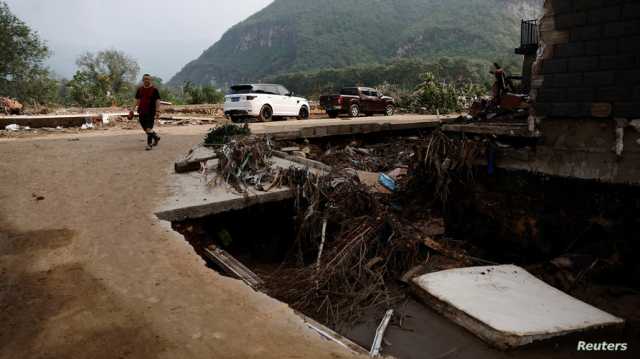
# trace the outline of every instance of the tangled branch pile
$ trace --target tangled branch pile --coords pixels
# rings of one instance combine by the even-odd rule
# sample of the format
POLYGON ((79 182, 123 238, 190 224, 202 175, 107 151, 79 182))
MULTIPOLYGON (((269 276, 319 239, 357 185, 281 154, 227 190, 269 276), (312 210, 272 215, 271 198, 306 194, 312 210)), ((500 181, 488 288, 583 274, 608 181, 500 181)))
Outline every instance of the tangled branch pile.
POLYGON ((368 145, 363 148, 358 143, 354 142, 342 147, 333 147, 325 151, 319 151, 319 153, 314 153, 314 159, 338 169, 345 168, 352 168, 357 170, 373 172, 388 172, 412 160, 414 155, 413 146, 421 141, 417 136, 415 139, 395 138, 386 143, 368 145))
MULTIPOLYGON (((293 307, 334 326, 351 323, 370 307, 390 306, 403 297, 389 285, 411 268, 426 261, 428 253, 425 243, 424 222, 429 216, 427 208, 404 208, 401 198, 408 193, 384 194, 374 191, 360 181, 356 173, 348 168, 335 169, 330 174, 318 175, 301 168, 278 169, 270 162, 272 143, 268 140, 245 139, 231 142, 219 150, 219 176, 240 192, 252 187, 263 191, 282 185, 288 186, 295 191, 296 221, 296 237, 281 268, 265 280, 270 294, 288 303, 293 307)), ((404 184, 398 187, 403 190, 436 191, 445 202, 449 185, 454 181, 471 177, 471 164, 482 151, 470 141, 451 140, 437 131, 418 144, 414 144, 413 155, 403 157, 410 169, 411 187, 404 184)))
POLYGON ((291 304, 295 308, 317 317, 335 326, 350 322, 357 318, 368 308, 380 305, 392 305, 398 298, 388 286, 388 280, 397 276, 423 259, 420 254, 420 237, 406 235, 412 224, 402 219, 401 215, 391 208, 390 197, 373 192, 347 171, 340 171, 322 177, 306 176, 302 173, 289 173, 291 185, 296 185, 297 235, 289 256, 289 262, 295 263, 294 267, 284 267, 267 281, 272 295, 291 304))
POLYGON ((217 149, 216 152, 218 160, 217 173, 217 177, 214 182, 221 179, 235 189, 238 193, 246 193, 247 189, 251 187, 261 190, 269 190, 275 186, 275 171, 271 162, 273 146, 269 139, 264 140, 259 138, 248 137, 240 139, 232 140, 217 149), (268 182, 266 189, 262 184, 268 182))
POLYGON ((411 171, 414 175, 412 179, 413 185, 422 188, 430 188, 433 192, 435 197, 444 205, 448 198, 450 185, 455 182, 464 183, 473 181, 473 166, 475 161, 483 156, 486 150, 484 144, 468 139, 453 139, 436 130, 421 146, 416 147, 416 156, 418 160, 411 163, 411 171))
POLYGON ((219 125, 211 129, 206 136, 203 143, 207 146, 223 145, 230 142, 232 139, 240 137, 249 135, 251 132, 247 124, 241 126, 230 124, 226 124, 222 125, 219 125))

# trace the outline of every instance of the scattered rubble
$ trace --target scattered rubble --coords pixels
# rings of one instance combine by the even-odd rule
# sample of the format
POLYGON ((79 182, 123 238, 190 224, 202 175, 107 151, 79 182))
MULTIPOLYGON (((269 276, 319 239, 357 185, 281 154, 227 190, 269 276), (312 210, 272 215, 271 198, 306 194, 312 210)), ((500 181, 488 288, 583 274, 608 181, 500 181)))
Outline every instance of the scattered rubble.
POLYGON ((16 100, 6 97, 0 97, 0 105, 3 113, 7 115, 18 115, 22 114, 23 110, 23 105, 19 102, 16 100))

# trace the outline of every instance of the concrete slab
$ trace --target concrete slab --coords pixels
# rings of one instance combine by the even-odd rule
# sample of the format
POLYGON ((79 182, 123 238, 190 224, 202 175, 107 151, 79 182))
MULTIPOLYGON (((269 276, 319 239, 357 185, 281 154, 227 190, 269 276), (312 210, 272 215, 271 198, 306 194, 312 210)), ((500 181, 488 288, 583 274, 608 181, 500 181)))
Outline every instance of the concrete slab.
MULTIPOLYGON (((237 193, 223 182, 217 185, 208 185, 203 175, 198 172, 180 174, 174 173, 169 175, 168 182, 171 195, 168 199, 155 213, 158 218, 168 221, 180 221, 206 217, 224 212, 246 208, 254 205, 285 200, 293 197, 293 192, 287 187, 273 189, 268 192, 261 192, 255 191, 244 194, 237 193)), ((301 168, 306 168, 304 165, 276 157, 272 157, 273 165, 282 168, 296 167, 301 168)), ((209 170, 208 178, 212 180, 215 176, 215 169, 217 165, 217 160, 208 161, 209 170)), ((316 168, 310 171, 319 172, 316 168)))
POLYGON ((25 115, 13 116, 0 116, 0 128, 4 129, 5 126, 11 124, 16 124, 22 126, 28 126, 32 128, 53 127, 61 126, 64 127, 76 127, 80 126, 93 118, 99 118, 100 114, 82 114, 78 115, 47 115, 29 116, 25 115))
POLYGON ((622 324, 623 320, 576 299, 548 285, 521 268, 513 265, 464 268, 427 274, 413 279, 412 283, 415 291, 421 299, 451 320, 465 328, 493 346, 504 349, 522 346, 533 342, 591 329, 622 324))
POLYGON ((456 115, 447 116, 427 115, 395 115, 393 116, 376 116, 353 118, 321 119, 314 119, 302 121, 279 121, 264 123, 254 123, 249 125, 253 134, 269 134, 275 139, 288 140, 302 138, 318 138, 330 136, 380 132, 402 130, 433 128, 438 127, 441 123, 449 121, 459 117, 456 115))

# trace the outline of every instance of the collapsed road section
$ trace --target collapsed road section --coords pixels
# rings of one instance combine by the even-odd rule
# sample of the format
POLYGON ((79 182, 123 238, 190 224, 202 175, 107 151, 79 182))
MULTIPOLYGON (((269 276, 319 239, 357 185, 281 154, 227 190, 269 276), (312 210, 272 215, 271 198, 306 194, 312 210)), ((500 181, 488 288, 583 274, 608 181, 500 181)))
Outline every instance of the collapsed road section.
MULTIPOLYGON (((520 216, 504 205, 485 222, 459 210, 465 195, 474 194, 465 200, 489 205, 495 199, 490 186, 525 174, 492 167, 491 150, 495 146, 530 147, 535 138, 500 136, 499 141, 479 135, 446 134, 434 128, 280 140, 246 133, 250 131, 222 126, 212 130, 205 146, 198 146, 175 164, 182 174, 174 174, 173 196, 157 215, 173 223, 173 228, 182 234, 211 267, 288 304, 306 318, 314 318, 325 333, 331 331, 333 340, 377 352, 372 343, 380 343, 383 353, 409 359, 425 352, 435 357, 454 352, 460 357, 500 358, 509 356, 468 335, 466 329, 495 348, 516 350, 519 357, 538 357, 553 354, 569 357, 575 350, 572 333, 619 341, 638 337, 638 315, 628 303, 640 302, 635 279, 602 275, 636 267, 633 257, 620 252, 620 247, 636 254, 634 244, 623 236, 616 242, 599 241, 600 250, 578 236, 557 239, 558 245, 547 247, 540 245, 555 238, 552 232, 533 239, 543 250, 530 257, 527 233, 536 233, 538 222, 546 229, 554 228, 535 217, 520 216), (472 288, 451 288, 432 293, 429 286, 419 289, 417 277, 456 269, 513 263, 521 265, 513 278, 490 275, 490 269, 481 277, 497 291, 485 292, 482 284, 471 308, 463 300, 457 307, 445 308, 440 303, 456 303, 455 294, 472 288), (489 307, 499 299, 513 304, 514 311, 501 313, 521 324, 509 327, 495 322, 491 313, 474 313, 475 307, 489 307), (536 323, 529 323, 532 317, 518 315, 518 295, 543 290, 550 294, 539 297, 536 323), (466 236, 474 231, 489 234, 483 224, 496 225, 497 236, 466 236), (554 321, 553 311, 572 313, 561 326, 554 321), (553 343, 513 348, 554 337, 553 343), (394 310, 387 326, 380 323, 390 308, 394 310), (519 286, 508 286, 519 278, 530 278, 519 286), (440 295, 440 300, 423 300, 440 295), (433 309, 446 314, 442 318, 433 309)), ((449 284, 462 283, 479 275, 475 269, 449 284)), ((604 211, 603 219, 613 215, 604 211)))

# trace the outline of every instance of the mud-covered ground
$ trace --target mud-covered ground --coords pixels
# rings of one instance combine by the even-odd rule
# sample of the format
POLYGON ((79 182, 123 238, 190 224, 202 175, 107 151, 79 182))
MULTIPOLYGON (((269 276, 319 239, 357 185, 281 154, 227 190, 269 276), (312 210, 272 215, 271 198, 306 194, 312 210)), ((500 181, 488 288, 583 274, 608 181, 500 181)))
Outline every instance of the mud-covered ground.
POLYGON ((301 320, 285 305, 253 291, 239 282, 212 273, 182 238, 153 216, 153 211, 166 197, 166 176, 174 160, 203 138, 208 127, 178 127, 161 130, 162 140, 160 147, 150 152, 144 151, 145 137, 137 131, 106 131, 83 134, 57 134, 46 138, 0 139, 0 331, 0 358, 328 358, 349 357, 341 348, 306 330, 301 320))

